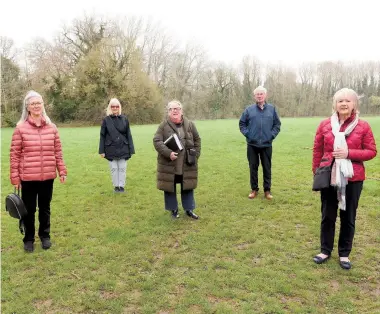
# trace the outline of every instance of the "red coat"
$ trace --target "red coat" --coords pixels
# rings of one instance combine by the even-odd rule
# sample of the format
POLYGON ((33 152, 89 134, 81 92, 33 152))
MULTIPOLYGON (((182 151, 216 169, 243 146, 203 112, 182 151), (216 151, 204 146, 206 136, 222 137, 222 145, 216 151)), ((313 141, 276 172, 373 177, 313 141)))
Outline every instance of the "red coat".
MULTIPOLYGON (((375 141, 371 128, 367 122, 359 119, 357 126, 354 129, 346 138, 348 149, 348 156, 347 158, 351 160, 353 166, 354 176, 348 180, 350 181, 361 181, 365 180, 365 168, 363 162, 374 158, 377 153, 375 141)), ((332 126, 331 126, 330 118, 321 122, 317 130, 314 142, 313 153, 313 158, 312 169, 314 174, 318 167, 331 165, 333 158, 332 154, 334 149, 333 146, 335 137, 332 132, 332 126)), ((343 123, 340 129, 341 133, 345 130, 350 122, 354 119, 355 115, 353 115, 343 123)))
POLYGON ((46 124, 45 120, 41 120, 41 127, 37 126, 30 117, 26 121, 18 125, 15 130, 12 137, 10 153, 10 177, 12 185, 18 184, 22 181, 43 181, 56 178, 58 169, 59 176, 67 176, 67 171, 63 159, 61 143, 57 128, 54 124, 46 124))

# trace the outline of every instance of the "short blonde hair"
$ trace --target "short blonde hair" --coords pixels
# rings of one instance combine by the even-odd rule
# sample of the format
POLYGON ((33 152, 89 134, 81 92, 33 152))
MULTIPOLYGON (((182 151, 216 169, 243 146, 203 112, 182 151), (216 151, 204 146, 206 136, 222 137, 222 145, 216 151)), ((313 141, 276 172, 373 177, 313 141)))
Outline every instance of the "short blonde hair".
POLYGON ((333 98, 332 111, 334 114, 336 111, 336 106, 338 102, 339 101, 343 99, 349 99, 353 100, 354 104, 354 108, 357 112, 358 111, 359 103, 359 97, 357 93, 353 90, 348 88, 343 88, 338 91, 335 94, 333 98))
POLYGON ((179 101, 175 99, 171 101, 170 101, 167 106, 167 110, 168 110, 170 109, 172 105, 178 105, 182 110, 183 108, 183 107, 180 101, 179 101))
POLYGON ((111 115, 113 114, 111 109, 111 105, 115 104, 119 105, 119 115, 121 114, 122 110, 120 102, 117 98, 112 98, 109 103, 107 107, 106 112, 107 116, 111 115))
POLYGON ((258 86, 253 92, 254 95, 258 93, 258 92, 262 92, 266 94, 267 94, 267 89, 262 86, 258 86))

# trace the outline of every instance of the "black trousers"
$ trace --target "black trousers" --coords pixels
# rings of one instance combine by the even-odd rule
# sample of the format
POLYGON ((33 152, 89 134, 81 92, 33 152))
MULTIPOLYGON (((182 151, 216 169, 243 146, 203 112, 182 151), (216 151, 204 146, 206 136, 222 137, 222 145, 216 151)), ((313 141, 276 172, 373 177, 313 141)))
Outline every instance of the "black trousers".
MULTIPOLYGON (((363 181, 358 181, 356 182, 349 182, 346 188, 346 211, 340 210, 340 231, 338 245, 338 253, 340 257, 348 257, 351 251, 355 230, 355 226, 356 214, 361 193, 363 185, 363 181)), ((333 249, 334 244, 335 226, 338 208, 338 202, 336 189, 331 186, 329 188, 321 190, 321 215, 322 213, 320 238, 321 240, 321 252, 330 256, 333 249)))
POLYGON ((174 190, 174 192, 170 192, 164 191, 164 195, 165 209, 171 211, 178 210, 178 204, 176 190, 176 184, 181 184, 181 197, 182 205, 185 211, 193 211, 195 208, 194 190, 183 190, 183 176, 181 175, 175 175, 174 190))
POLYGON ((24 242, 30 241, 34 242, 35 238, 35 216, 37 201, 39 210, 38 212, 39 226, 38 235, 41 239, 44 238, 50 238, 50 205, 52 197, 54 179, 50 180, 40 181, 21 181, 22 193, 22 199, 25 205, 28 212, 27 216, 24 219, 25 231, 24 242))
POLYGON ((271 187, 271 167, 272 151, 272 147, 261 147, 261 148, 249 145, 247 145, 247 155, 250 171, 250 178, 251 190, 259 190, 258 183, 258 168, 261 160, 263 171, 263 185, 264 191, 270 191, 271 187))

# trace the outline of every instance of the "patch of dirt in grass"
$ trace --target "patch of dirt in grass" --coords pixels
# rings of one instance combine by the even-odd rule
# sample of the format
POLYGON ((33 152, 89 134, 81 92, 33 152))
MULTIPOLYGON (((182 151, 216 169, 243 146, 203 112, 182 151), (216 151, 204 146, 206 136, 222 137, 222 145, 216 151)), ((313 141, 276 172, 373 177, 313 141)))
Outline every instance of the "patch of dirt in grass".
POLYGON ((174 291, 173 292, 168 295, 170 296, 168 296, 170 300, 178 300, 182 298, 185 294, 186 290, 186 287, 183 285, 177 285, 174 289, 174 291))
POLYGON ((251 243, 245 242, 241 243, 236 245, 236 246, 238 250, 247 250, 249 248, 250 244, 251 243))
POLYGON ((169 310, 159 310, 158 314, 168 314, 175 313, 173 311, 169 310))
POLYGON ((285 304, 292 303, 303 304, 304 302, 301 298, 292 296, 282 296, 280 299, 281 303, 285 304))
POLYGON ((5 252, 10 251, 16 246, 8 246, 10 247, 5 247, 1 248, 1 252, 5 252))
POLYGON ((227 262, 236 262, 236 259, 232 257, 226 256, 225 256, 220 259, 227 262))
POLYGON ((252 259, 252 263, 255 265, 256 265, 260 264, 262 259, 262 255, 260 254, 258 255, 253 257, 252 259))
POLYGON ((158 261, 163 259, 163 253, 158 251, 154 251, 153 254, 155 260, 158 261))
POLYGON ((136 301, 140 300, 140 299, 142 295, 141 291, 137 290, 134 290, 129 293, 128 294, 130 298, 134 301, 136 301))
POLYGON ((125 314, 138 314, 142 313, 138 307, 133 305, 129 305, 129 306, 124 308, 122 313, 125 314))
POLYGON ((106 300, 113 299, 114 299, 120 296, 120 294, 110 291, 101 291, 100 293, 100 297, 106 300))
POLYGON ((200 314, 205 312, 203 311, 201 306, 197 305, 191 305, 189 308, 189 313, 196 314, 200 314))
POLYGON ((380 288, 376 286, 377 287, 374 287, 370 285, 364 285, 363 283, 359 285, 361 292, 362 293, 366 295, 370 295, 376 297, 374 298, 379 298, 380 296, 380 288))
POLYGON ((39 310, 45 309, 45 310, 51 307, 51 306, 53 302, 53 300, 52 299, 49 299, 45 300, 39 300, 34 302, 34 306, 39 310))
POLYGON ((330 286, 332 289, 332 291, 336 291, 335 292, 339 290, 340 286, 339 282, 335 280, 331 280, 333 281, 330 281, 330 286))
POLYGON ((239 303, 233 299, 227 298, 220 298, 212 295, 208 295, 207 298, 208 302, 212 304, 217 304, 221 303, 226 304, 235 309, 236 309, 239 307, 239 303))

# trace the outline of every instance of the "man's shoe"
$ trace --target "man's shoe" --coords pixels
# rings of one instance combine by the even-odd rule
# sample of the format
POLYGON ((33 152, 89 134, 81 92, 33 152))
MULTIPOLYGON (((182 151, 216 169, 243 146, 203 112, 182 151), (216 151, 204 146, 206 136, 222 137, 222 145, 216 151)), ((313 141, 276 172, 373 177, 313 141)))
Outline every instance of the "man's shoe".
POLYGON ((266 191, 264 196, 266 196, 264 197, 268 200, 272 200, 273 198, 272 193, 271 195, 270 191, 266 191))
POLYGON ((120 193, 124 193, 125 191, 124 187, 119 187, 119 191, 120 193))
POLYGON ((34 251, 34 243, 32 241, 28 241, 24 243, 24 248, 25 252, 26 252, 30 253, 34 251))
POLYGON ((325 258, 318 255, 317 255, 313 257, 313 261, 317 264, 322 264, 327 261, 330 257, 330 255, 326 257, 325 258))
POLYGON ((256 190, 252 190, 250 194, 248 196, 249 199, 254 199, 257 195, 258 191, 256 190))
POLYGON ((192 211, 186 211, 186 215, 194 219, 199 219, 199 216, 197 215, 192 211))
POLYGON ((52 244, 51 243, 50 239, 48 238, 42 238, 41 241, 42 249, 46 250, 50 248, 52 244))
POLYGON ((120 192, 120 191, 119 187, 114 187, 114 192, 116 193, 120 192))
POLYGON ((179 218, 178 209, 177 210, 173 210, 171 214, 172 216, 172 218, 177 219, 175 218, 179 218))
POLYGON ((342 269, 348 270, 352 268, 350 267, 352 266, 350 261, 344 261, 340 260, 339 262, 342 269))

